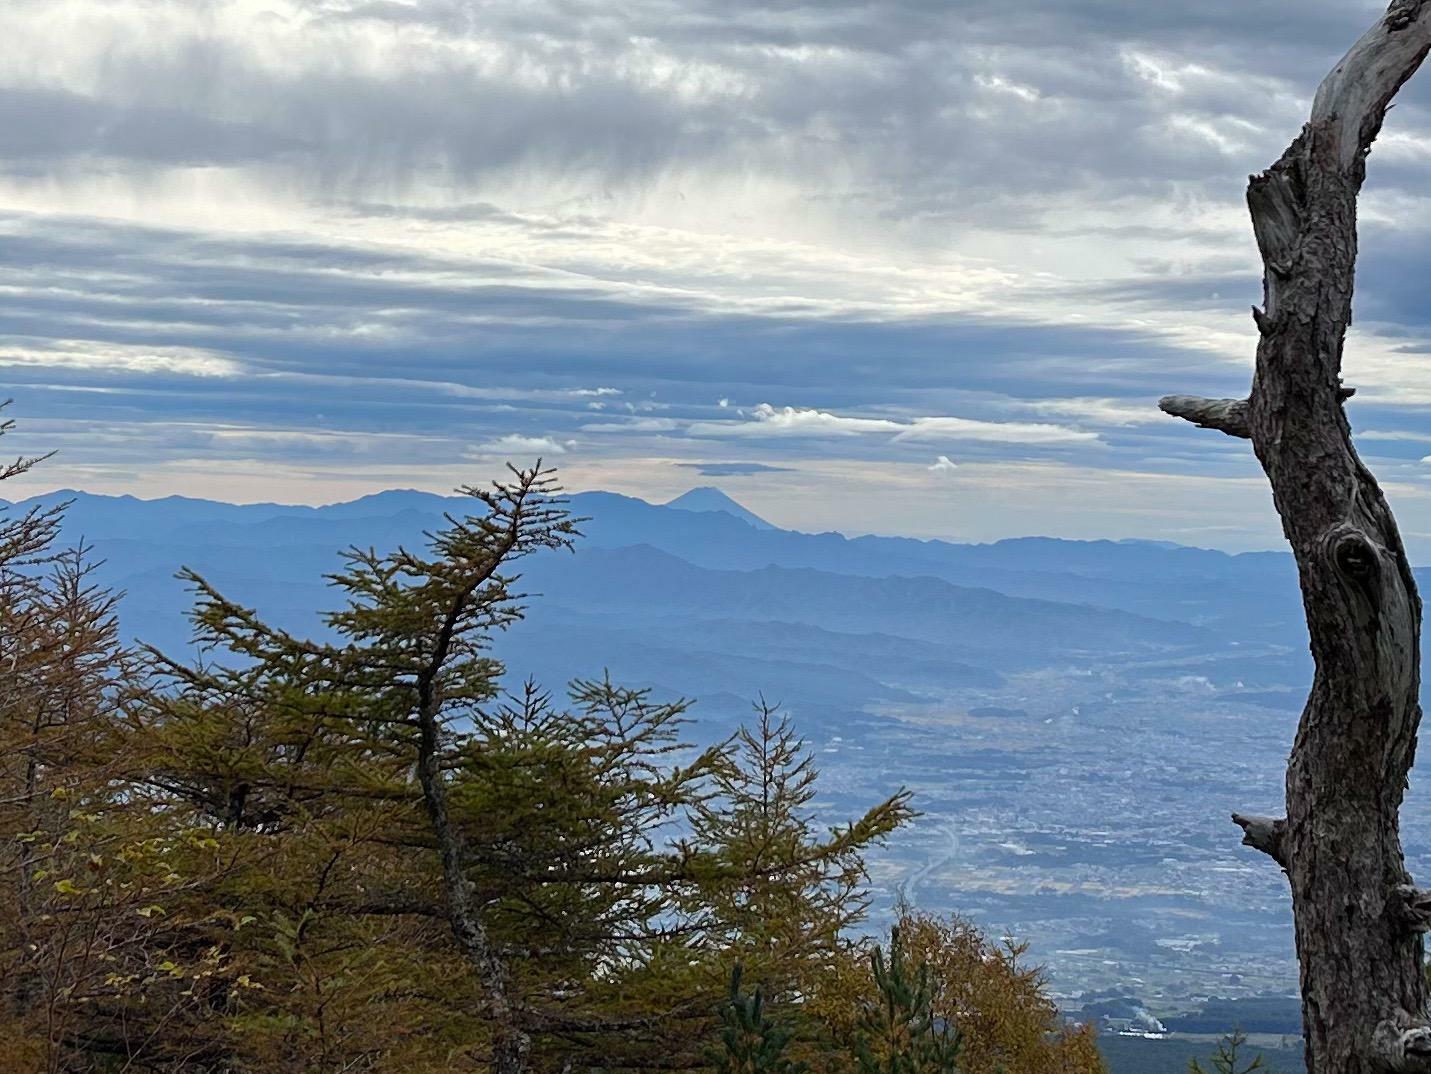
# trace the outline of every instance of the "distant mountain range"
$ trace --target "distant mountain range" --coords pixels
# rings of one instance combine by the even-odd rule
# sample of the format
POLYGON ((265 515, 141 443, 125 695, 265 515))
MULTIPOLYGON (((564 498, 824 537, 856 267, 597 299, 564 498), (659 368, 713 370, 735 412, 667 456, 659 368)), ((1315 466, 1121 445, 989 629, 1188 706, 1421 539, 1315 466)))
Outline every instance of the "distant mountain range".
MULTIPOLYGON (((603 491, 573 495, 570 509, 584 520, 577 555, 545 555, 527 564, 525 587, 538 593, 527 620, 501 646, 513 669, 556 682, 610 668, 613 673, 675 693, 778 693, 807 702, 835 695, 845 706, 906 695, 939 683, 990 683, 1002 673, 1072 659, 1135 655, 1151 661, 1211 650, 1236 665, 1239 644, 1276 642, 1299 650, 1302 627, 1290 556, 1267 553, 1233 555, 1154 542, 1029 538, 977 545, 895 538, 809 534, 777 529, 717 489, 705 486, 661 506, 603 491)), ((131 633, 166 649, 185 646, 187 597, 173 574, 185 565, 285 626, 320 630, 315 613, 332 603, 323 581, 342 548, 417 542, 449 512, 469 509, 464 498, 397 490, 323 507, 225 503, 176 497, 152 500, 59 491, 14 507, 70 501, 65 535, 95 545, 105 582, 124 591, 123 622, 131 633)))

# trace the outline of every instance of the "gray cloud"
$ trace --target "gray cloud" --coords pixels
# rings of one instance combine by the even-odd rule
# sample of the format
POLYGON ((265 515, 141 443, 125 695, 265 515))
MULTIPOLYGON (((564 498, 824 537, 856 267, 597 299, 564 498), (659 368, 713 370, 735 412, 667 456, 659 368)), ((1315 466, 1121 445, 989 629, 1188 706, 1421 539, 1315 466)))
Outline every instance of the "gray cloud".
POLYGON ((792 468, 749 462, 700 462, 698 463, 678 463, 680 467, 694 470, 702 476, 717 477, 738 477, 772 473, 793 472, 792 468))
POLYGON ((127 106, 43 86, 0 87, 0 154, 7 168, 29 174, 76 166, 81 162, 124 160, 145 164, 195 166, 232 165, 279 160, 303 147, 293 136, 247 123, 215 119, 177 107, 127 106))
MULTIPOLYGON (((288 182, 359 195, 434 179, 474 190, 490 174, 584 182, 593 190, 642 184, 674 168, 698 168, 798 178, 809 194, 899 219, 975 220, 991 206, 1010 218, 1038 217, 1041 195, 1096 189, 1103 199, 1205 187, 1225 197, 1238 174, 1267 163, 1299 121, 1303 101, 1332 58, 1357 34, 1377 5, 1312 0, 1288 18, 1283 0, 1182 5, 1106 0, 1050 0, 1014 7, 985 0, 795 3, 583 2, 424 0, 412 3, 295 3, 245 36, 242 22, 187 19, 176 2, 161 34, 108 40, 88 97, 41 82, 11 85, 0 103, 10 168, 63 167, 77 155, 124 156, 138 166, 226 163, 281 168, 288 182), (284 60, 276 63, 260 42, 277 42, 284 60)), ((1424 131, 1424 91, 1412 89, 1397 122, 1424 131)), ((33 31, 43 8, 24 4, 11 19, 33 31)))
MULTIPOLYGON (((1136 334, 1095 328, 1060 328, 981 317, 872 320, 748 315, 628 293, 619 286, 556 287, 514 277, 508 264, 376 251, 364 247, 206 234, 13 215, 3 220, 0 280, 12 293, 0 310, 0 359, 7 380, 41 417, 128 421, 141 417, 312 431, 376 431, 437 438, 450 445, 497 442, 503 436, 581 440, 583 450, 631 450, 654 435, 679 441, 704 429, 768 445, 759 405, 773 399, 780 413, 833 412, 830 420, 884 431, 871 442, 839 449, 854 457, 924 457, 942 439, 960 442, 962 455, 1070 455, 1098 442, 1097 432, 1068 428, 1066 413, 1045 420, 1016 402, 1062 396, 1130 395, 1144 401, 1168 385, 1166 369, 1202 369, 1198 383, 1213 387, 1229 375, 1217 364, 1136 334)), ((335 445, 290 438, 247 445, 291 454, 335 445)))

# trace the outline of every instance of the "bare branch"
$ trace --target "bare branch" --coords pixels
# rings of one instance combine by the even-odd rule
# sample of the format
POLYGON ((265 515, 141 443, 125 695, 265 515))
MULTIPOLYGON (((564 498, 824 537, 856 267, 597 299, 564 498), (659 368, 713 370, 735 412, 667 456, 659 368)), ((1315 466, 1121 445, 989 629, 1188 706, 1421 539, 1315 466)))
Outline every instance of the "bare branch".
POLYGON ((1341 168, 1349 171, 1355 168, 1378 133, 1391 100, 1431 50, 1431 0, 1394 0, 1385 16, 1364 34, 1323 81, 1315 97, 1311 115, 1311 125, 1324 127, 1336 137, 1335 147, 1341 168))
POLYGON ((1244 830, 1243 844, 1265 853, 1285 869, 1287 864, 1284 837, 1286 826, 1286 819, 1233 813, 1232 820, 1244 830))
POLYGON ((1159 402, 1159 409, 1172 416, 1182 418, 1200 427, 1213 429, 1238 438, 1251 438, 1248 423, 1248 401, 1243 399, 1211 399, 1194 396, 1178 395, 1163 397, 1159 402))

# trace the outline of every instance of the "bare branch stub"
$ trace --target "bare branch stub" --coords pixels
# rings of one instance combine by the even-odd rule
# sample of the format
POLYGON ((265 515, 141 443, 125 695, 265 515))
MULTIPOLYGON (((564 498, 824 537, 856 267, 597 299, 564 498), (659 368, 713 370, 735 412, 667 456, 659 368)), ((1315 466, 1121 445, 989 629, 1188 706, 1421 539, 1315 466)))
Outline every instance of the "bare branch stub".
POLYGON ((1396 887, 1393 893, 1394 899, 1392 906, 1408 930, 1419 933, 1431 932, 1431 892, 1418 889, 1408 883, 1396 887))
POLYGON ((1286 826, 1286 819, 1233 813, 1232 820, 1244 830, 1243 844, 1265 853, 1285 869, 1287 865, 1285 854, 1284 837, 1286 826))
POLYGON ((1160 410, 1172 416, 1182 418, 1200 427, 1220 431, 1230 436, 1246 439, 1250 438, 1247 417, 1248 402, 1244 399, 1211 399, 1194 396, 1177 395, 1163 397, 1159 402, 1160 410))
POLYGON ((1368 1058, 1378 1063, 1381 1069, 1401 1074, 1418 1074, 1431 1069, 1431 1029, 1403 1011, 1398 1011, 1396 1015, 1377 1024, 1372 1033, 1368 1058))

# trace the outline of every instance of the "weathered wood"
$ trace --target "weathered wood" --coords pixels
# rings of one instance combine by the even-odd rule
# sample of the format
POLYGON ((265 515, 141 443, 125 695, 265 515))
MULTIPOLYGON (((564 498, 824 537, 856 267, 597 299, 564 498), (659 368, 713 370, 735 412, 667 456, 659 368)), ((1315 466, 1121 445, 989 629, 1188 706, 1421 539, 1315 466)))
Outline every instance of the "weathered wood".
POLYGON ((1228 435, 1246 439, 1250 437, 1247 415, 1248 400, 1236 399, 1210 399, 1193 396, 1179 395, 1163 397, 1159 402, 1159 408, 1169 415, 1182 418, 1200 427, 1218 430, 1228 435))
POLYGON ((1396 888, 1396 895, 1400 901, 1398 909, 1406 927, 1410 930, 1422 933, 1431 931, 1431 892, 1419 890, 1408 884, 1396 888))
POLYGON ((1243 845, 1259 850, 1268 855, 1285 869, 1286 865, 1285 831, 1286 827, 1286 820, 1282 818, 1271 818, 1260 816, 1252 816, 1234 813, 1232 820, 1244 830, 1243 845))
MULTIPOLYGON (((1239 817, 1247 842, 1277 859, 1289 876, 1296 929, 1308 1067, 1312 1074, 1368 1074, 1375 1071, 1431 1072, 1431 1038, 1422 958, 1423 898, 1412 894, 1399 839, 1399 812, 1419 725, 1420 600, 1393 516, 1374 478, 1355 453, 1342 403, 1351 393, 1339 382, 1344 338, 1349 325, 1357 244, 1356 207, 1369 151, 1392 99, 1431 49, 1431 0, 1397 0, 1326 78, 1316 96, 1308 125, 1269 171, 1251 178, 1247 199, 1264 266, 1264 309, 1256 312, 1260 335, 1253 384, 1245 409, 1247 435, 1271 485, 1275 504, 1297 563, 1316 671, 1287 767, 1285 823, 1239 817)), ((1194 420, 1213 409, 1183 408, 1172 412, 1194 420)))

